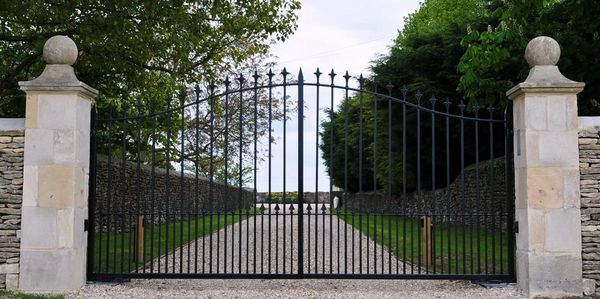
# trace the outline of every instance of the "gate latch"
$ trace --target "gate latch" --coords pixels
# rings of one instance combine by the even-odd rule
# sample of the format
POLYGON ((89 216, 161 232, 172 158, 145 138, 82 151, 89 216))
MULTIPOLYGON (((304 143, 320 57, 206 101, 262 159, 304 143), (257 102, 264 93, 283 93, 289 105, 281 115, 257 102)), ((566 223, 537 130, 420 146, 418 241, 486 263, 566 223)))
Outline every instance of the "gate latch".
POLYGON ((514 223, 514 231, 515 233, 519 233, 519 223, 520 222, 516 221, 514 223))
POLYGON ((88 219, 84 219, 84 232, 88 231, 89 227, 89 221, 88 219))

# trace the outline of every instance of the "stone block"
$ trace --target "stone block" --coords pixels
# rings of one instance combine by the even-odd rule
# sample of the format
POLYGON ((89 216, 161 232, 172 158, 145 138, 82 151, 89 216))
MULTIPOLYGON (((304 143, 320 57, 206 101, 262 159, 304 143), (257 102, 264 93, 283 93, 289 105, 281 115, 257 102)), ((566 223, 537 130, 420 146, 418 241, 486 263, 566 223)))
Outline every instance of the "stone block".
POLYGON ((19 264, 0 264, 0 274, 4 274, 19 273, 19 264))
POLYGON ((76 182, 74 176, 74 167, 67 165, 45 165, 38 167, 38 187, 37 202, 38 206, 43 207, 60 208, 73 206, 74 202, 74 189, 76 182))
POLYGON ((522 254, 527 259, 528 273, 528 283, 524 285, 519 284, 530 298, 537 296, 556 297, 577 296, 581 296, 583 291, 582 280, 582 265, 581 258, 576 255, 547 255, 537 252, 530 252, 522 254))
POLYGON ((77 141, 77 130, 67 129, 61 130, 54 130, 53 133, 54 162, 58 164, 73 164, 77 158, 77 154, 80 149, 78 146, 79 144, 77 141))
POLYGON ((59 249, 57 250, 23 250, 21 261, 21 272, 19 280, 19 288, 24 291, 30 290, 56 292, 64 292, 77 290, 85 284, 86 279, 85 264, 85 249, 59 249))
POLYGON ((579 156, 579 152, 577 144, 578 140, 577 134, 574 132, 541 132, 538 136, 539 164, 530 166, 537 167, 578 167, 579 156))
POLYGON ((516 209, 516 214, 515 212, 516 219, 519 223, 519 232, 516 236, 517 242, 517 249, 524 250, 540 250, 544 248, 545 228, 544 223, 545 212, 544 210, 530 209, 516 209))
POLYGON ((22 202, 23 206, 37 206, 38 190, 38 166, 26 165, 23 170, 24 176, 24 186, 27 186, 23 190, 22 202))
POLYGON ((557 209, 547 211, 545 215, 545 250, 549 252, 564 252, 581 253, 581 230, 580 209, 557 209))
POLYGON ((546 130, 548 128, 547 121, 548 123, 547 114, 547 105, 548 101, 545 97, 541 96, 529 96, 523 102, 524 116, 524 128, 529 130, 542 131, 546 130))
POLYGON ((18 290, 19 286, 19 274, 7 274, 5 283, 6 285, 6 289, 11 290, 18 290))
POLYGON ((57 213, 56 209, 35 207, 23 207, 22 232, 22 240, 21 245, 22 249, 30 249, 57 248, 58 244, 57 239, 57 213))
POLYGON ((45 165, 54 163, 54 150, 53 131, 46 129, 27 129, 25 137, 26 140, 25 145, 24 165, 45 165))
POLYGON ((38 99, 36 94, 30 94, 28 93, 26 97, 26 101, 25 126, 26 129, 34 129, 38 127, 38 99))
POLYGON ((583 287, 583 294, 586 296, 594 295, 595 294, 596 286, 596 281, 593 279, 584 278, 582 281, 583 287))
POLYGON ((77 105, 78 99, 77 92, 73 91, 74 92, 67 92, 56 94, 40 94, 38 97, 38 124, 39 128, 54 130, 60 130, 69 129, 73 130, 78 129, 76 121, 77 105))
POLYGON ((566 101, 561 100, 557 101, 553 100, 547 100, 547 120, 548 124, 547 129, 550 131, 567 131, 569 127, 568 124, 568 119, 567 105, 566 101))
POLYGON ((562 208, 564 204, 563 195, 563 189, 564 185, 563 180, 563 172, 561 168, 528 168, 526 171, 526 185, 525 189, 528 207, 535 209, 562 208))

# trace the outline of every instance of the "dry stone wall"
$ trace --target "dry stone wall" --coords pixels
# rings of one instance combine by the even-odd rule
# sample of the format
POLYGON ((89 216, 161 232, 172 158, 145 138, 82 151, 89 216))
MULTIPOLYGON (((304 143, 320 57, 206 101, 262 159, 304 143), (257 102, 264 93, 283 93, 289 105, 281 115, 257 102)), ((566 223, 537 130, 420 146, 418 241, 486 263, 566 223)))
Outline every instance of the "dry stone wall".
POLYGON ((580 188, 581 198, 582 255, 583 263, 583 275, 584 279, 592 279, 596 281, 596 286, 600 285, 600 127, 592 127, 580 130, 579 135, 580 188))
POLYGON ((215 211, 230 212, 237 209, 250 207, 254 202, 252 189, 242 188, 240 200, 240 187, 213 182, 213 195, 212 200, 209 195, 211 182, 206 178, 200 177, 196 180, 195 175, 186 174, 182 177, 180 171, 170 170, 168 174, 166 170, 161 168, 155 168, 153 173, 151 166, 140 165, 139 170, 137 163, 125 162, 124 167, 121 160, 113 160, 109 162, 107 156, 97 156, 96 171, 96 229, 107 230, 110 223, 111 232, 131 229, 137 215, 144 215, 145 220, 153 223, 178 221, 205 212, 215 211))
POLYGON ((0 131, 0 289, 17 289, 19 276, 21 214, 21 210, 23 187, 23 165, 24 143, 24 130, 10 130, 8 131, 0 131))
POLYGON ((486 223, 498 227, 503 223, 511 223, 503 215, 507 214, 508 210, 513 208, 512 198, 508 199, 506 193, 505 158, 501 157, 493 160, 484 161, 477 165, 472 165, 465 168, 464 172, 453 181, 448 189, 428 190, 423 190, 419 193, 415 192, 408 193, 405 201, 401 197, 393 196, 390 201, 384 192, 368 192, 360 194, 349 194, 347 200, 342 205, 348 208, 360 210, 364 212, 387 212, 417 216, 431 214, 439 214, 448 215, 439 220, 450 221, 459 221, 463 223, 486 223), (485 215, 480 218, 459 216, 462 214, 472 215, 477 214, 485 215))

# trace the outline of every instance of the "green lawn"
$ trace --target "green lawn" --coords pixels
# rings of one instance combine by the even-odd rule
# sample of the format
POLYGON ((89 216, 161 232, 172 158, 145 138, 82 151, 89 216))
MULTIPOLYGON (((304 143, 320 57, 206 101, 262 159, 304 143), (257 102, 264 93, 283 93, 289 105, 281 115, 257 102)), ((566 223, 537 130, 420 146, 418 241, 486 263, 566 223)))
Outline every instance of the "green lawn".
POLYGON ((144 259, 136 262, 134 259, 135 247, 134 248, 135 237, 133 232, 121 233, 104 233, 96 234, 95 244, 94 261, 94 272, 122 273, 128 273, 143 266, 145 260, 146 264, 155 258, 177 249, 183 245, 201 237, 212 233, 228 225, 238 222, 254 215, 254 213, 251 209, 249 213, 236 211, 235 214, 219 215, 214 214, 177 222, 152 225, 146 223, 144 235, 144 259))
POLYGON ((0 290, 0 298, 15 299, 64 299, 65 297, 61 295, 49 295, 31 294, 27 294, 23 293, 4 290, 0 290))
MULTIPOLYGON (((434 258, 428 270, 438 273, 453 274, 489 273, 502 274, 508 274, 508 246, 507 233, 498 231, 494 232, 475 225, 468 225, 464 226, 443 222, 434 224, 432 254, 434 258)), ((404 218, 399 216, 363 215, 346 215, 343 211, 339 214, 342 219, 368 236, 379 244, 383 245, 401 260, 417 265, 425 267, 423 258, 425 251, 419 219, 404 218)))

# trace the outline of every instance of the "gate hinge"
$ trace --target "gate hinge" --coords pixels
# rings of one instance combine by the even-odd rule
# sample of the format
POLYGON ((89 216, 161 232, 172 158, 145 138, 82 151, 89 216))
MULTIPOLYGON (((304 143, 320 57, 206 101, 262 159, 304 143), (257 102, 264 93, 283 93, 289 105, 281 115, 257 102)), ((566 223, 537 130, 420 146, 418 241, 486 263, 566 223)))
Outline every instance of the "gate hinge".
POLYGON ((520 222, 516 221, 514 223, 514 231, 515 233, 519 233, 519 223, 520 222))
POLYGON ((89 221, 88 219, 84 219, 84 231, 88 231, 89 227, 89 221))

